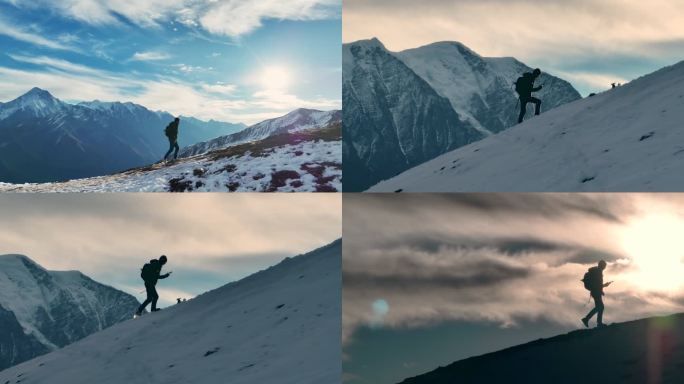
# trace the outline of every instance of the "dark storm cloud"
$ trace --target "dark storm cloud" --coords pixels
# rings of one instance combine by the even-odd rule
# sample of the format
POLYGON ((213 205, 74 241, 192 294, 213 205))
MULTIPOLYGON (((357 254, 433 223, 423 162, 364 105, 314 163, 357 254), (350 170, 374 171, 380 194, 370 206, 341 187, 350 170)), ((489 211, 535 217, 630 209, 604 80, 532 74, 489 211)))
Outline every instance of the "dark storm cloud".
MULTIPOLYGON (((560 216, 575 215, 583 215, 590 216, 613 222, 621 222, 621 216, 630 211, 629 203, 619 198, 606 199, 598 195, 589 196, 577 194, 549 194, 488 193, 484 194, 432 194, 425 197, 425 201, 418 206, 414 205, 412 195, 379 195, 358 201, 359 206, 368 205, 396 211, 409 213, 415 210, 421 210, 432 207, 447 210, 453 210, 466 209, 482 213, 509 214, 514 213, 527 216, 536 216, 556 219, 560 216)), ((458 220, 459 216, 455 215, 453 220, 458 220)))
POLYGON ((468 260, 462 263, 454 263, 447 268, 442 265, 438 267, 424 259, 407 256, 394 258, 392 269, 395 273, 387 274, 385 270, 374 271, 354 264, 344 268, 343 277, 343 282, 360 290, 372 288, 379 289, 400 290, 404 287, 414 290, 425 290, 445 288, 449 289, 470 288, 499 285, 509 280, 523 278, 529 276, 532 271, 522 266, 512 265, 496 260, 468 260))

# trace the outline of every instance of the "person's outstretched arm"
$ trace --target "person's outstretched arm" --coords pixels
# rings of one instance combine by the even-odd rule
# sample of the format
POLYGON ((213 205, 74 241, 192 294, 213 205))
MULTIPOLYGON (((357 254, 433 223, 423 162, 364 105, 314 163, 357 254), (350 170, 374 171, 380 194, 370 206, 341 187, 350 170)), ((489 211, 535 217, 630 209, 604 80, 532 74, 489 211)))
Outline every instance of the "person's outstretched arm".
POLYGON ((159 279, 164 279, 169 277, 172 272, 169 272, 165 274, 159 276, 159 279))
POLYGON ((541 85, 532 89, 533 92, 536 92, 542 89, 544 87, 541 85))

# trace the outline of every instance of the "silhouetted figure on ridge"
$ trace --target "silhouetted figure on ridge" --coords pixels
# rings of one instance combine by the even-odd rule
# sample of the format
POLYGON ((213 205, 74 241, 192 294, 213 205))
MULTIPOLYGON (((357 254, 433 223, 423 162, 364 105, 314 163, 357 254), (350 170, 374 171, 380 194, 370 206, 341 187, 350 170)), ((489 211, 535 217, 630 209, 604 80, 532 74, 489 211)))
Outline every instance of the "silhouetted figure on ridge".
POLYGON ((604 306, 602 296, 604 295, 603 288, 608 287, 613 281, 603 284, 603 272, 608 264, 602 259, 597 266, 589 268, 589 269, 585 274, 582 280, 586 289, 589 291, 595 303, 595 307, 583 318, 581 320, 585 327, 589 327, 589 320, 597 313, 597 327, 602 327, 606 325, 603 322, 603 318, 604 306))
POLYGON ((164 279, 170 276, 171 272, 161 275, 162 266, 167 263, 167 257, 163 254, 158 260, 154 259, 144 265, 141 271, 141 277, 144 281, 146 290, 147 298, 140 306, 136 312, 136 316, 140 316, 147 305, 151 303, 151 312, 155 312, 159 310, 156 306, 159 296, 156 290, 156 284, 159 279, 164 279))
POLYGON ((177 142, 179 126, 180 119, 177 116, 172 122, 168 124, 164 131, 169 141, 169 149, 165 155, 164 160, 168 159, 167 158, 174 149, 175 147, 174 160, 176 159, 179 151, 179 146, 177 142))
POLYGON ((527 104, 531 102, 535 104, 535 115, 539 115, 540 113, 541 100, 538 99, 532 96, 532 93, 541 90, 543 86, 534 87, 534 83, 541 73, 541 69, 537 68, 532 72, 525 73, 515 81, 515 89, 519 97, 520 105, 520 115, 519 113, 518 123, 522 123, 523 120, 526 113, 527 104))

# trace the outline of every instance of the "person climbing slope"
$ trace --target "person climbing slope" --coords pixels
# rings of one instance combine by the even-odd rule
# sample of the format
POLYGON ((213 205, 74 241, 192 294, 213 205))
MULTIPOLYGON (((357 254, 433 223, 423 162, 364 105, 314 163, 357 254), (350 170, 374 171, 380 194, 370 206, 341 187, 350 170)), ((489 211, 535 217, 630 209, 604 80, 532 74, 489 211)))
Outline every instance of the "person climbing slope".
POLYGON ((156 284, 159 279, 164 279, 170 276, 171 272, 161 275, 161 270, 167 261, 167 257, 163 254, 158 260, 154 259, 144 265, 141 271, 141 277, 144 281, 147 297, 145 301, 141 304, 135 314, 136 316, 140 316, 147 305, 151 303, 151 312, 155 312, 160 309, 156 307, 159 296, 156 290, 156 284))
POLYGON ((539 115, 540 113, 541 100, 532 96, 532 93, 541 90, 543 86, 534 87, 534 83, 541 73, 541 69, 537 68, 530 72, 525 73, 516 80, 515 89, 519 97, 520 108, 520 112, 518 120, 518 123, 522 123, 526 112, 528 102, 535 104, 535 115, 539 115))
POLYGON ((177 116, 172 122, 168 124, 164 131, 169 141, 169 148, 167 152, 164 157, 165 161, 175 148, 174 159, 176 159, 179 151, 179 146, 177 140, 178 136, 179 124, 180 120, 177 116))
POLYGON ((604 260, 600 260, 598 265, 590 268, 585 274, 582 280, 586 289, 588 290, 595 303, 595 307, 583 318, 581 320, 585 327, 589 327, 589 320, 597 313, 597 327, 602 327, 606 325, 603 322, 603 314, 604 310, 603 297, 604 295, 603 288, 607 287, 613 282, 603 283, 603 272, 606 268, 607 264, 604 260))

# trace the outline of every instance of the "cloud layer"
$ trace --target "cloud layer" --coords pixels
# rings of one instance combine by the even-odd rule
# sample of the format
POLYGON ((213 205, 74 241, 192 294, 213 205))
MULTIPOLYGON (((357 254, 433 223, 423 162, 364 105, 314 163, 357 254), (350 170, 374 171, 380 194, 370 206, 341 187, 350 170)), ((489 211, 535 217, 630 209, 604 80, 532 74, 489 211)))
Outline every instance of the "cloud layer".
POLYGON ((199 27, 213 34, 233 37, 235 38, 251 33, 262 26, 264 20, 319 20, 340 17, 341 0, 292 0, 288 1, 268 0, 223 0, 219 1, 177 0, 147 0, 143 1, 127 0, 64 0, 60 1, 44 0, 12 0, 13 5, 29 8, 46 8, 72 19, 94 25, 123 24, 122 18, 143 27, 158 27, 164 23, 177 22, 189 26, 199 27))
MULTIPOLYGON (((343 270, 344 296, 343 333, 347 343, 358 328, 384 326, 398 329, 428 326, 454 320, 496 323, 503 327, 514 326, 522 320, 541 320, 563 325, 574 325, 587 310, 587 294, 580 281, 587 269, 602 259, 610 263, 605 280, 616 280, 605 299, 611 322, 683 310, 684 286, 668 291, 658 290, 638 273, 641 263, 654 255, 634 254, 624 241, 624 236, 639 223, 649 223, 643 218, 656 213, 678 212, 677 230, 684 228, 684 202, 677 197, 648 195, 480 194, 456 194, 452 195, 426 195, 344 196, 344 259, 343 270), (386 300, 389 309, 380 322, 372 305, 378 300, 386 300)), ((675 244, 684 257, 684 241, 675 244)))

